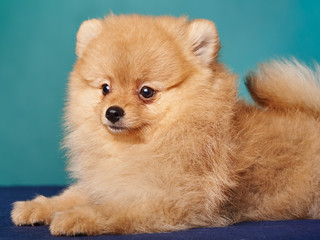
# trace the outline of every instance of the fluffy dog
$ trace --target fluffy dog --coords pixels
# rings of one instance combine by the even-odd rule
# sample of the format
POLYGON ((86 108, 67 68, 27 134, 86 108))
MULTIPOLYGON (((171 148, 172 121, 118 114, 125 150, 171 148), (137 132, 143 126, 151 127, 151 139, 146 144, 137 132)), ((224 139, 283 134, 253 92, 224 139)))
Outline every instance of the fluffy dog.
POLYGON ((69 171, 76 182, 59 195, 49 198, 38 196, 34 200, 14 203, 11 220, 17 225, 49 224, 52 235, 92 235, 118 233, 122 234, 172 231, 197 227, 224 226, 242 221, 274 220, 304 218, 320 218, 320 103, 319 70, 313 71, 296 61, 276 61, 260 66, 257 72, 248 75, 246 83, 256 105, 248 104, 238 98, 236 78, 217 58, 220 47, 218 34, 214 24, 207 20, 196 20, 190 21, 186 18, 111 15, 105 18, 86 21, 82 24, 77 35, 76 51, 78 58, 70 78, 65 116, 66 134, 64 143, 69 155, 69 171))

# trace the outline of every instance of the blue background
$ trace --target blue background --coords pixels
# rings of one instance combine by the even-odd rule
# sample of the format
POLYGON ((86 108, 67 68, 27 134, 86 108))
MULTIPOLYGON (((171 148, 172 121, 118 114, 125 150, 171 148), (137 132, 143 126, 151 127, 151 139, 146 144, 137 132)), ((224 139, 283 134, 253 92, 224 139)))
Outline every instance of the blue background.
MULTIPOLYGON (((153 15, 172 15, 176 16, 187 15, 191 18, 206 18, 215 22, 219 32, 222 45, 221 58, 242 80, 246 72, 256 67, 258 63, 276 57, 288 57, 293 56, 309 64, 314 61, 320 61, 320 1, 276 0, 261 1, 253 0, 227 0, 223 1, 203 0, 164 0, 158 1, 140 0, 0 0, 0 101, 1 107, 0 116, 0 185, 44 185, 65 184, 69 181, 64 171, 65 165, 64 153, 60 149, 60 142, 63 135, 61 124, 67 80, 75 59, 75 35, 82 21, 92 18, 102 17, 112 11, 117 14, 122 13, 135 13, 153 15)), ((240 95, 244 97, 248 96, 242 84, 240 84, 240 95)))

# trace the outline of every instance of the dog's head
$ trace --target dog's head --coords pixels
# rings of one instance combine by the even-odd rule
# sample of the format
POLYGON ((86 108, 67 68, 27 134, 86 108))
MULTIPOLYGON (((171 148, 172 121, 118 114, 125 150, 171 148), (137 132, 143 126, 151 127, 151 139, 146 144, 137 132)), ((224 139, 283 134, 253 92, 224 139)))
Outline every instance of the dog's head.
POLYGON ((181 110, 188 107, 188 100, 194 96, 206 94, 205 84, 202 79, 208 79, 212 73, 211 69, 219 50, 219 41, 217 32, 214 24, 207 20, 200 20, 188 21, 187 18, 130 16, 116 16, 112 15, 103 19, 94 19, 86 21, 82 24, 78 32, 76 50, 78 59, 71 77, 69 85, 69 99, 67 107, 67 115, 68 123, 73 127, 81 126, 90 122, 93 129, 103 129, 106 134, 123 137, 128 134, 148 134, 167 121, 174 120, 181 110))

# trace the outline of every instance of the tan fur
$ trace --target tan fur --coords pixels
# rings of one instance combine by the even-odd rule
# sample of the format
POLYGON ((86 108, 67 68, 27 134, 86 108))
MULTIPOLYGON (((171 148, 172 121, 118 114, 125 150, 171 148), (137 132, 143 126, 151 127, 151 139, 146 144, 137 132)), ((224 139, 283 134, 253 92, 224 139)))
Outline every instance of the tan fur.
POLYGON ((318 64, 316 64, 316 71, 314 71, 300 63, 294 59, 291 61, 286 60, 280 61, 273 61, 266 64, 262 64, 257 72, 249 74, 246 80, 246 84, 254 100, 261 106, 266 106, 278 109, 296 108, 303 111, 307 111, 319 116, 320 102, 320 68, 318 64))
POLYGON ((263 66, 258 73, 250 75, 247 81, 249 89, 253 97, 261 107, 251 106, 237 98, 236 77, 225 68, 217 59, 219 40, 214 24, 205 20, 188 21, 187 18, 131 16, 116 16, 112 15, 102 20, 89 20, 82 25, 77 36, 77 49, 78 59, 70 78, 65 118, 67 133, 64 141, 70 157, 68 169, 77 182, 61 194, 52 198, 38 197, 31 201, 15 203, 12 213, 12 220, 17 226, 39 223, 50 224, 51 234, 60 235, 160 232, 198 227, 223 226, 241 221, 305 218, 320 218, 320 166, 319 75, 296 62, 273 63, 263 66), (107 108, 117 105, 125 110, 125 116, 116 125, 127 129, 118 132, 111 131, 105 115, 107 108), (151 87, 157 92, 151 99, 143 99, 138 93, 143 86, 151 87), (108 84, 111 89, 109 94, 102 95, 102 84, 108 84))

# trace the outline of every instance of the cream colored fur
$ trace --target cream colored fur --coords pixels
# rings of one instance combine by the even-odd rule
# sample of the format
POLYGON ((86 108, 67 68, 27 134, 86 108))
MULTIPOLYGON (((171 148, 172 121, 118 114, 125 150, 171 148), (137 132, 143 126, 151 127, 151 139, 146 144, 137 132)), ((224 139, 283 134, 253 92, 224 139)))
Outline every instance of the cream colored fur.
POLYGON ((103 20, 90 20, 83 23, 77 35, 77 61, 70 77, 65 117, 66 135, 64 143, 69 155, 68 169, 76 182, 59 195, 51 198, 40 196, 33 200, 15 203, 11 216, 15 225, 49 224, 52 235, 92 235, 118 233, 122 234, 152 232, 165 232, 197 227, 224 226, 242 221, 270 220, 304 218, 320 218, 320 105, 319 74, 296 61, 273 62, 266 64, 247 78, 248 89, 259 107, 248 104, 237 97, 236 77, 221 64, 217 58, 219 50, 219 38, 214 24, 206 20, 189 21, 185 18, 110 15, 103 20), (120 106, 126 113, 118 122, 112 124, 106 117, 106 111, 111 106, 120 106), (155 94, 146 100, 140 93, 142 88, 146 86, 155 90, 155 94), (110 86, 109 93, 102 92, 106 83, 110 86), (123 130, 112 131, 111 125, 123 130))
POLYGON ((249 75, 247 78, 247 84, 248 88, 256 102, 260 105, 276 108, 297 108, 301 110, 311 111, 316 114, 319 114, 320 104, 320 68, 318 64, 315 65, 315 71, 300 63, 294 59, 291 61, 286 60, 280 61, 273 61, 267 64, 261 65, 258 71, 249 75))

